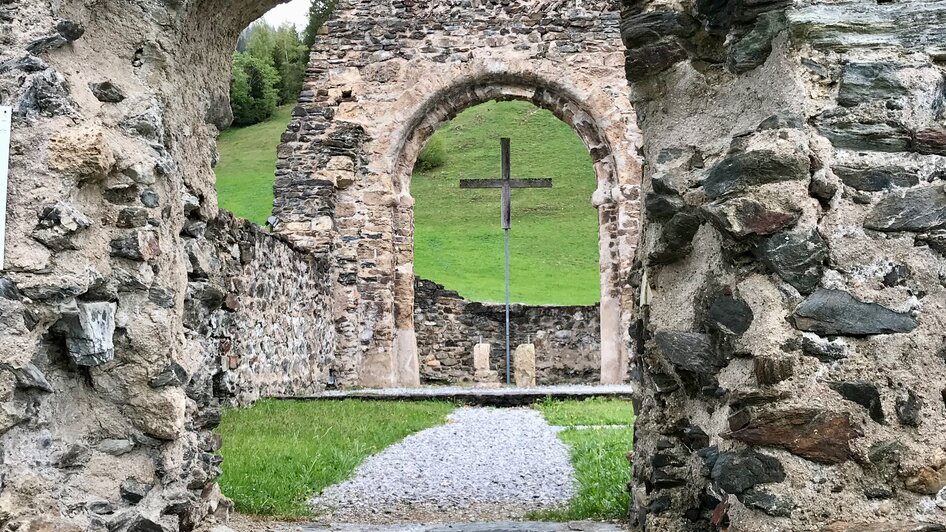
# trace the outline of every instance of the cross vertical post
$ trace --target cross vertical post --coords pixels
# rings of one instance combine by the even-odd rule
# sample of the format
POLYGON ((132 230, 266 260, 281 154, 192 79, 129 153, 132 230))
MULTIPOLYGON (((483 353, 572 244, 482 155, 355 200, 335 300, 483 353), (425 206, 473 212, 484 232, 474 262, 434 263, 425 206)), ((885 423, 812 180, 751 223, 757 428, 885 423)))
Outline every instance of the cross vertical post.
POLYGON ((509 138, 501 138, 501 179, 460 179, 460 189, 495 188, 501 188, 502 196, 502 226, 504 233, 505 276, 505 345, 506 383, 511 385, 511 337, 510 314, 511 300, 510 291, 510 269, 509 232, 511 228, 511 189, 516 188, 552 188, 552 180, 547 178, 537 179, 511 179, 511 147, 509 138))
POLYGON ((505 352, 506 374, 506 385, 511 384, 511 361, 510 316, 510 267, 509 234, 511 227, 511 189, 510 185, 511 173, 511 142, 509 138, 501 138, 501 177, 503 182, 502 195, 502 225, 504 233, 505 279, 505 352))

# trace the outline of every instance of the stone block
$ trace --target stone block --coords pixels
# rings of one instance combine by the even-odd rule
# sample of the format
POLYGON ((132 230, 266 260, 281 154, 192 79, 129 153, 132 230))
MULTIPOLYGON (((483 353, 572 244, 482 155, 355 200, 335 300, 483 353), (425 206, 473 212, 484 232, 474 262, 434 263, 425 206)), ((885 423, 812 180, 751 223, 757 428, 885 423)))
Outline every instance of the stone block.
POLYGON ((517 387, 534 387, 536 384, 536 353, 534 344, 522 344, 517 347, 514 354, 513 367, 515 383, 517 387))
POLYGON ((489 362, 492 346, 488 343, 477 343, 473 349, 473 367, 475 372, 484 371, 490 371, 490 360, 489 362))

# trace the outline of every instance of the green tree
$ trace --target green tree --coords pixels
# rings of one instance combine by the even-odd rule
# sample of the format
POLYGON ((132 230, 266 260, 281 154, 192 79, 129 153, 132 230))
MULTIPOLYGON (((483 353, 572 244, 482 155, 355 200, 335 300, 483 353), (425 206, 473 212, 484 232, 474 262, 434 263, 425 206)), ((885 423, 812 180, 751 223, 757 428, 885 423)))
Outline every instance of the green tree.
POLYGON ((308 49, 311 49, 316 40, 319 31, 324 24, 329 18, 337 3, 337 0, 313 0, 309 10, 307 26, 303 34, 303 42, 308 49))
POLYGON ((293 102, 297 99, 302 89, 308 60, 308 47, 304 45, 295 27, 289 24, 284 24, 275 30, 273 34, 273 41, 274 45, 272 51, 273 64, 280 76, 280 81, 278 89, 280 105, 293 102))
POLYGON ((233 63, 233 74, 231 82, 231 105, 234 116, 234 126, 245 126, 258 123, 270 117, 275 110, 278 99, 278 91, 279 75, 270 63, 265 60, 246 53, 235 52, 233 63))

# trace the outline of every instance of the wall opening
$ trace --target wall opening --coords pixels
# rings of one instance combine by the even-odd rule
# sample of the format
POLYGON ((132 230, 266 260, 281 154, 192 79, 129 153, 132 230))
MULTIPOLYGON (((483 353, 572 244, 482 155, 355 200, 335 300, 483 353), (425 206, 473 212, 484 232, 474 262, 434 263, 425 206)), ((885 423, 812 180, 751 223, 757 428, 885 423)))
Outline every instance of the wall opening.
POLYGON ((414 312, 422 383, 503 380, 505 376, 503 341, 504 260, 499 195, 497 190, 460 190, 459 179, 500 175, 498 138, 511 137, 513 177, 552 177, 555 188, 514 191, 511 239, 513 347, 530 342, 536 345, 539 384, 599 381, 600 334, 597 304, 600 300, 599 219, 591 198, 597 188, 595 170, 587 148, 569 125, 529 101, 489 102, 468 108, 438 129, 419 156, 409 184, 414 203, 414 261, 415 281, 414 312), (490 371, 477 376, 472 356, 473 346, 481 340, 492 345, 490 371))

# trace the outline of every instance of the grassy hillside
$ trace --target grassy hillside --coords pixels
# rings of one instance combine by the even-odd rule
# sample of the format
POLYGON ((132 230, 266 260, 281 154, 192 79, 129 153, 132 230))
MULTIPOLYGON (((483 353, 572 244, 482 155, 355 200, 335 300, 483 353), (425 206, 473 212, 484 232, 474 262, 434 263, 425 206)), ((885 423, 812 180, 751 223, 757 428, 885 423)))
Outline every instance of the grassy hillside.
MULTIPOLYGON (((516 190, 513 194, 513 228, 511 232, 512 301, 534 304, 593 304, 599 300, 599 284, 597 240, 597 214, 590 202, 596 184, 591 160, 584 145, 571 129, 548 112, 524 102, 491 102, 465 111, 437 132, 446 147, 446 165, 429 171, 415 173, 410 189, 415 199, 415 271, 420 276, 437 281, 473 300, 501 302, 504 296, 503 259, 503 233, 500 226, 500 195, 498 190, 459 190, 458 179, 498 177, 500 172, 499 138, 506 135, 512 139, 512 177, 552 177, 554 189, 516 190)), ((221 162, 217 170, 221 206, 259 223, 264 221, 270 214, 276 144, 290 116, 288 107, 266 124, 226 132, 220 139, 221 162)))
POLYGON ((219 206, 237 215, 262 225, 271 214, 273 205, 273 185, 275 177, 276 149, 290 119, 292 105, 279 107, 271 119, 263 123, 243 128, 234 128, 223 132, 218 141, 218 149, 220 153, 220 161, 216 169, 218 198, 219 206))

